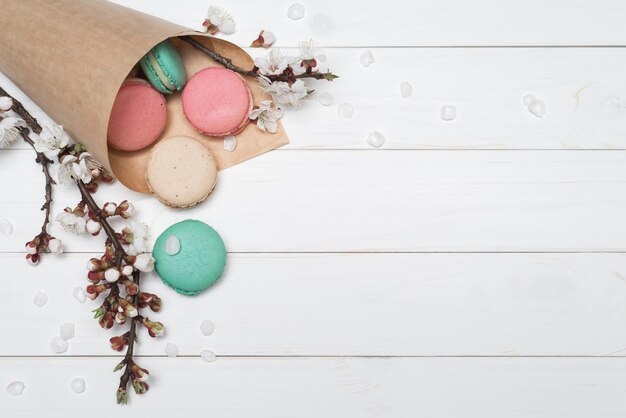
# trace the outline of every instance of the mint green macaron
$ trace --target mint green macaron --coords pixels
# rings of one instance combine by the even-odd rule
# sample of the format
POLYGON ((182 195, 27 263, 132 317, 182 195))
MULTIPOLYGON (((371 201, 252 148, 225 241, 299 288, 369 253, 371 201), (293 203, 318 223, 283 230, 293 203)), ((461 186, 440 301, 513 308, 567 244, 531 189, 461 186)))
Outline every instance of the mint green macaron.
POLYGON ((181 294, 190 296, 197 295, 211 286, 220 278, 224 270, 226 261, 226 250, 222 238, 212 227, 200 221, 194 220, 185 220, 169 227, 159 236, 155 243, 152 254, 155 260, 155 269, 165 284, 181 294))
POLYGON ((187 81, 187 76, 183 61, 178 51, 170 39, 160 43, 156 46, 141 59, 140 65, 149 81, 159 92, 166 94, 170 94, 183 89, 187 81))

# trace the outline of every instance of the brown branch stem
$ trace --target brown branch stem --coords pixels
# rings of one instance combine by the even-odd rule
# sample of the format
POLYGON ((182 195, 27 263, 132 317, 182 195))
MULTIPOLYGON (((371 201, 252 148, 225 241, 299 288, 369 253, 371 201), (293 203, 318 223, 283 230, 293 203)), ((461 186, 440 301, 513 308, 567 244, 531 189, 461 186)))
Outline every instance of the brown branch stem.
POLYGON ((39 134, 42 132, 42 127, 38 122, 25 108, 22 103, 9 94, 0 86, 0 97, 10 97, 13 102, 12 110, 17 114, 24 120, 34 133, 39 134))
MULTIPOLYGON (((189 36, 183 36, 179 38, 197 49, 219 64, 243 76, 258 78, 262 76, 256 66, 249 70, 247 70, 232 63, 232 60, 208 48, 204 45, 189 36)), ((296 75, 290 74, 267 75, 265 77, 271 81, 293 82, 297 79, 303 79, 310 78, 318 80, 330 80, 337 78, 334 74, 326 73, 322 73, 318 71, 312 71, 296 75)))
MULTIPOLYGON (((28 135, 27 129, 21 127, 20 133, 25 142, 29 144, 36 153, 36 157, 35 161, 40 165, 45 178, 45 201, 41 208, 44 213, 44 220, 42 225, 40 234, 36 236, 40 238, 40 248, 45 246, 45 237, 48 233, 47 229, 50 221, 51 209, 51 205, 53 200, 52 193, 52 185, 55 183, 50 174, 49 165, 53 163, 52 161, 47 158, 44 154, 36 151, 34 142, 28 135)), ((17 102, 21 107, 21 103, 14 101, 14 107, 17 102)), ((5 90, 0 89, 0 95, 5 90)))

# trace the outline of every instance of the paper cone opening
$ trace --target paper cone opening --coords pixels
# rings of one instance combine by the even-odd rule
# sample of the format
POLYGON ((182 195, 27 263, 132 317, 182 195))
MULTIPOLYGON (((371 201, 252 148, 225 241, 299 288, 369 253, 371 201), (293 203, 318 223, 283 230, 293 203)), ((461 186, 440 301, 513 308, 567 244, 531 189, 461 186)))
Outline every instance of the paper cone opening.
MULTIPOLYGON (((172 23, 104 0, 0 0, 0 46, 0 70, 6 75, 75 139, 86 147, 89 152, 129 188, 145 193, 149 192, 145 180, 145 161, 150 149, 129 153, 110 150, 107 143, 108 120, 119 88, 141 58, 156 45, 166 39, 184 35, 192 35, 207 46, 226 55, 239 65, 250 69, 253 61, 242 49, 228 42, 207 36, 172 23)), ((199 139, 212 151, 221 170, 287 143, 288 139, 281 125, 278 134, 265 134, 249 126, 237 136, 239 145, 233 154, 223 151, 223 140, 210 138, 196 132, 185 122, 179 93, 168 98, 169 124, 163 137, 174 135, 189 135, 199 139)), ((183 57, 190 77, 202 68, 216 64, 207 57, 184 43, 174 40, 183 57)), ((248 79, 256 104, 264 97, 256 81, 248 79)))

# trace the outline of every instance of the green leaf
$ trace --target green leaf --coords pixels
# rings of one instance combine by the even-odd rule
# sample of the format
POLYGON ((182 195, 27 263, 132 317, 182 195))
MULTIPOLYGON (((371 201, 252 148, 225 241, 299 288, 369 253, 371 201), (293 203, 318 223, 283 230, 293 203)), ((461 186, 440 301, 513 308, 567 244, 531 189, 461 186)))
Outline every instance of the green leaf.
POLYGON ((128 395, 125 389, 121 388, 117 390, 117 403, 120 404, 127 405, 128 403, 128 395))
POLYGON ((332 80, 336 79, 340 77, 332 73, 329 72, 324 74, 323 79, 330 81, 334 81, 332 80))
POLYGON ((116 372, 122 369, 125 365, 125 360, 123 360, 114 368, 113 372, 116 372))
POLYGON ((105 314, 105 309, 101 307, 92 311, 94 314, 94 319, 97 319, 101 317, 105 314))

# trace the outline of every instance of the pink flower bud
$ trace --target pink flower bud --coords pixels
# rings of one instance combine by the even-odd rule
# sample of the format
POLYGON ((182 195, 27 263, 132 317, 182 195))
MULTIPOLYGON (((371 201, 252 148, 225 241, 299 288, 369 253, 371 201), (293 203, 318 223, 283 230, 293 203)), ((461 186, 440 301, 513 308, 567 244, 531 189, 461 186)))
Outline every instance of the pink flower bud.
POLYGON ((115 322, 118 324, 123 324, 126 322, 127 316, 122 312, 118 312, 115 317, 115 322))
POLYGON ((40 254, 36 253, 38 254, 27 254, 26 259, 29 263, 29 264, 33 265, 33 266, 38 264, 40 260, 40 254))
POLYGON ((120 271, 114 268, 110 268, 105 271, 104 276, 105 280, 112 283, 117 281, 120 277, 120 271))
POLYGON ((54 238, 49 241, 48 246, 48 248, 52 254, 61 254, 63 251, 63 244, 61 240, 54 238))
POLYGON ((29 241, 31 242, 26 243, 25 247, 28 254, 30 255, 37 254, 38 250, 37 245, 34 241, 29 241))
POLYGON ((115 203, 111 202, 107 202, 104 206, 103 208, 103 212, 108 216, 112 216, 115 215, 117 209, 117 205, 115 203))
POLYGON ((86 224, 86 228, 88 232, 94 236, 98 235, 102 228, 101 224, 98 222, 91 219, 89 219, 86 224))
POLYGON ((120 336, 114 337, 110 339, 111 347, 113 350, 121 352, 128 343, 128 338, 124 335, 120 336))

